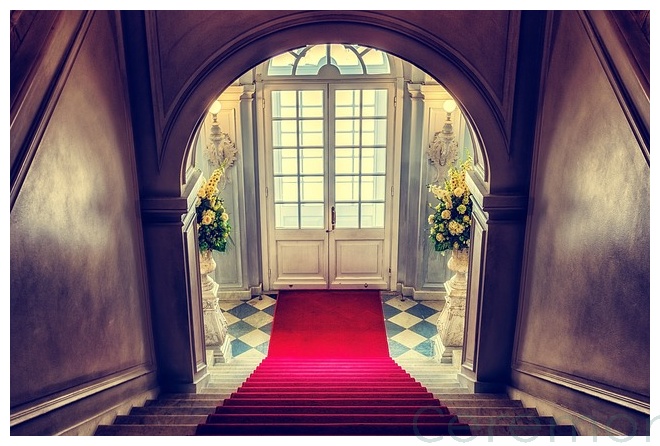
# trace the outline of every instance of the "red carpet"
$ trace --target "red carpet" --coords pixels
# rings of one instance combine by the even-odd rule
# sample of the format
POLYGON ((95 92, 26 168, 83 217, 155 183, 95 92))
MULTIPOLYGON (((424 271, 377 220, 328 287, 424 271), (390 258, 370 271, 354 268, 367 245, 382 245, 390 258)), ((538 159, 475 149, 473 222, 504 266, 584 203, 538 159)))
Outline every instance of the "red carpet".
POLYGON ((278 295, 268 355, 236 392, 222 402, 203 424, 198 425, 196 435, 289 435, 322 436, 445 435, 470 436, 469 426, 461 422, 437 399, 390 358, 379 291, 306 291, 287 291, 278 295))
POLYGON ((369 291, 295 291, 283 292, 278 296, 269 346, 268 358, 346 358, 389 357, 388 346, 380 294, 377 290, 369 291))

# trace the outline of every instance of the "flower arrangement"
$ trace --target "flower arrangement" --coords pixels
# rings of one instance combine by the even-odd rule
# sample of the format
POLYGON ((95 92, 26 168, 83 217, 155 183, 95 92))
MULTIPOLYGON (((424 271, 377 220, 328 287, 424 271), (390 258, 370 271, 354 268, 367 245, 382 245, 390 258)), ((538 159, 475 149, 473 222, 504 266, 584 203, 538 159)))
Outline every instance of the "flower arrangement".
POLYGON ((470 244, 471 214, 472 210, 471 195, 465 180, 466 172, 472 169, 472 160, 469 158, 458 167, 450 167, 444 185, 429 185, 428 189, 440 202, 435 206, 429 205, 435 212, 428 217, 429 229, 429 237, 434 243, 435 250, 442 252, 449 250, 462 250, 468 248, 470 244))
POLYGON ((196 216, 198 228, 198 238, 199 248, 202 252, 215 250, 221 252, 225 252, 229 238, 231 227, 228 214, 223 201, 219 196, 218 183, 224 173, 225 166, 222 165, 214 170, 209 180, 203 183, 197 195, 196 206, 196 216))

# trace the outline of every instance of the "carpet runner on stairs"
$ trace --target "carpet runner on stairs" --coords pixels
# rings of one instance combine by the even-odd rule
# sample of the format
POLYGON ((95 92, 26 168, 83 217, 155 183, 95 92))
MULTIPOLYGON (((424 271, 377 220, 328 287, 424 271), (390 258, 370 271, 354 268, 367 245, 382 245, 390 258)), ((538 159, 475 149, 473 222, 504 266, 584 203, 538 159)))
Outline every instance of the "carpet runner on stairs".
POLYGON ((390 358, 379 291, 345 292, 283 292, 278 297, 268 355, 240 387, 197 427, 196 435, 303 435, 310 436, 333 435, 425 435, 470 435, 470 428, 410 375, 390 358))

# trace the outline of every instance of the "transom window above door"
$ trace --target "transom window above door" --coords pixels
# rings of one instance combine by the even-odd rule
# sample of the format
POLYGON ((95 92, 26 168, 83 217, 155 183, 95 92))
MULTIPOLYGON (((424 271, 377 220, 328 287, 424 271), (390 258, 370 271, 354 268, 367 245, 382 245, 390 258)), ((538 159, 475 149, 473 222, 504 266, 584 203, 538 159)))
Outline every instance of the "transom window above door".
POLYGON ((268 64, 267 76, 315 76, 320 74, 322 70, 328 67, 334 67, 334 71, 338 71, 338 75, 379 75, 390 74, 390 64, 387 54, 379 50, 359 45, 349 44, 326 44, 322 45, 310 45, 283 53, 271 59, 268 64))

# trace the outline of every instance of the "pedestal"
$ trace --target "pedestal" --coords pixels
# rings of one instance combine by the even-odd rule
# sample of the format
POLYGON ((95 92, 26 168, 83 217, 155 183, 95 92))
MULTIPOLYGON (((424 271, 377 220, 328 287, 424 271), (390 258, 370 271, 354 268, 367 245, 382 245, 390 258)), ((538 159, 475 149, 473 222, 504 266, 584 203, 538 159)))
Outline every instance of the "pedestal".
POLYGON ((202 296, 204 327, 206 348, 207 352, 207 360, 210 365, 229 362, 232 358, 231 341, 231 337, 228 333, 228 324, 219 306, 218 290, 219 286, 211 276, 216 266, 210 251, 200 253, 200 268, 202 276, 202 296))
POLYGON ((434 339, 435 352, 434 356, 436 360, 445 363, 452 363, 456 350, 461 350, 463 346, 466 298, 467 292, 467 274, 469 262, 469 255, 467 250, 454 250, 448 262, 448 268, 456 273, 445 284, 446 295, 445 304, 436 324, 438 333, 434 339))

